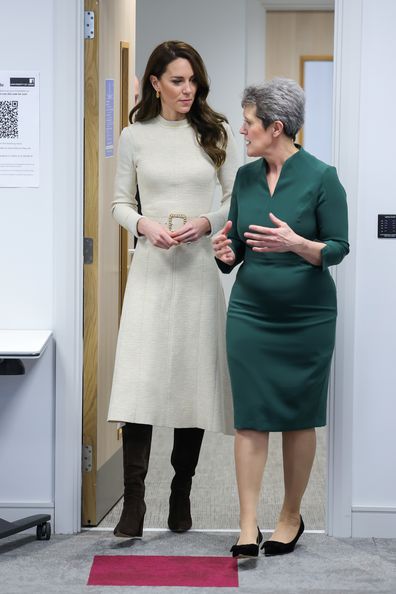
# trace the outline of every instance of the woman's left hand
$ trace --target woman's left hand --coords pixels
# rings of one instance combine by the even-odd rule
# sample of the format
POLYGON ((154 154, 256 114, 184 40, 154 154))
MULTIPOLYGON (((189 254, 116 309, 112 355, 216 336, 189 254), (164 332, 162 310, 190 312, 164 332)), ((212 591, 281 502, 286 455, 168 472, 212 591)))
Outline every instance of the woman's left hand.
POLYGON ((190 220, 186 223, 179 229, 170 233, 171 237, 180 243, 190 243, 196 241, 206 234, 210 233, 211 229, 210 223, 207 218, 203 217, 198 217, 190 220))
POLYGON ((271 213, 268 218, 277 226, 274 228, 264 227, 256 225, 249 225, 249 232, 245 232, 244 235, 247 239, 247 244, 251 247, 253 251, 260 252, 282 252, 295 251, 304 239, 293 231, 288 224, 281 220, 271 213))

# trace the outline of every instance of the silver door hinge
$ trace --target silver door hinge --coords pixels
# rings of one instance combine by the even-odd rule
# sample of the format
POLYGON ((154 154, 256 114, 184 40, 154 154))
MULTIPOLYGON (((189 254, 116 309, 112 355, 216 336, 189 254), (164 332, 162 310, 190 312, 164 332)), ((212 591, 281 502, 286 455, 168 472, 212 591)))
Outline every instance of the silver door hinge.
POLYGON ((89 237, 84 237, 83 250, 84 264, 92 264, 93 262, 93 239, 89 237))
POLYGON ((83 445, 82 448, 82 471, 85 472, 91 472, 92 470, 92 458, 93 450, 91 445, 83 445))
POLYGON ((84 14, 84 39, 94 39, 95 35, 95 16, 93 11, 85 11, 84 14))

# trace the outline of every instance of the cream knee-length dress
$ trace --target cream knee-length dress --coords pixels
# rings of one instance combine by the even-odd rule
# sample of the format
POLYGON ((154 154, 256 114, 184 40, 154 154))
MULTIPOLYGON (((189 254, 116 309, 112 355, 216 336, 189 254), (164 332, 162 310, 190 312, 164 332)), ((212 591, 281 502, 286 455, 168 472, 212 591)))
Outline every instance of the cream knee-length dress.
MULTIPOLYGON (((129 272, 119 332, 108 421, 131 422, 171 427, 197 427, 216 432, 233 433, 232 397, 226 360, 225 335, 225 300, 209 237, 165 250, 154 246, 144 237, 140 236, 129 272)), ((139 218, 135 196, 138 184, 141 203, 142 215, 168 226, 170 215, 183 215, 188 219, 203 215, 210 221, 212 234, 222 228, 228 215, 230 197, 238 165, 238 155, 235 140, 229 126, 225 124, 228 138, 226 162, 218 169, 197 142, 194 131, 187 120, 169 121, 159 116, 148 122, 137 122, 123 130, 119 143, 113 214, 118 223, 137 236, 136 226, 139 218), (217 211, 211 211, 217 182, 221 183, 223 194, 221 206, 217 211)), ((173 217, 172 225, 184 224, 182 219, 173 217)))

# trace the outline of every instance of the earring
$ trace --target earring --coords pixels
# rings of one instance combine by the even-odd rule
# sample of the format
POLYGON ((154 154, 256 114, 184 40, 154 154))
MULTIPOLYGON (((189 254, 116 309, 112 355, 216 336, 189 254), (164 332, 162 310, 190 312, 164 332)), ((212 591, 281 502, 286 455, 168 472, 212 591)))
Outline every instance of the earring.
POLYGON ((159 99, 160 97, 160 93, 157 89, 156 94, 156 98, 159 99))

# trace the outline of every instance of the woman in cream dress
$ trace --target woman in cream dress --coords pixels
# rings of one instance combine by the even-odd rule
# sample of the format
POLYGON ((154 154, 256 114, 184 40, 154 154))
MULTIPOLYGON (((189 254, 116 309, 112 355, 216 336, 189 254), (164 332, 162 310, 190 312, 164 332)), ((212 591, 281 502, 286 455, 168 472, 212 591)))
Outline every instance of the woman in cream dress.
POLYGON ((120 327, 109 415, 109 421, 123 422, 124 484, 124 508, 115 532, 116 536, 141 537, 145 512, 144 481, 148 466, 153 425, 175 428, 171 462, 176 472, 172 481, 168 522, 170 529, 181 533, 192 526, 189 497, 192 479, 198 460, 204 430, 231 433, 233 429, 232 402, 225 353, 225 302, 218 272, 211 249, 210 236, 223 226, 228 213, 230 196, 238 164, 237 151, 231 131, 223 116, 210 109, 206 101, 209 88, 207 76, 201 57, 192 47, 182 42, 165 42, 155 49, 149 59, 142 82, 142 98, 130 115, 131 126, 124 129, 120 137, 113 214, 118 223, 139 238, 127 284, 120 327), (221 208, 211 211, 216 185, 219 181, 223 192, 221 208), (142 215, 137 214, 136 192, 139 187, 142 215))

